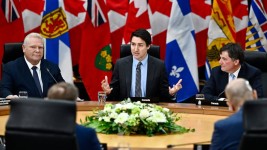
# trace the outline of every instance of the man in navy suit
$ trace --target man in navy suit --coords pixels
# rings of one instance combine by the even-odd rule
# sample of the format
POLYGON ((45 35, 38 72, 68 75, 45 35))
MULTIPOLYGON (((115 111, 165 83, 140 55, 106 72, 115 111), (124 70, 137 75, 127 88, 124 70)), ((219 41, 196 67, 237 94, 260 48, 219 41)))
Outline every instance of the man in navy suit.
POLYGON ((257 90, 258 97, 262 97, 263 95, 263 89, 261 81, 261 72, 259 69, 252 66, 245 62, 244 61, 244 53, 241 46, 239 44, 235 43, 228 43, 221 48, 220 53, 220 61, 219 59, 220 66, 213 68, 211 74, 210 78, 205 85, 201 92, 201 93, 205 95, 205 100, 216 101, 216 100, 220 100, 221 97, 222 101, 225 97, 224 90, 228 82, 229 82, 234 79, 239 78, 243 78, 247 80, 248 80, 253 89, 257 90))
POLYGON ((248 100, 252 100, 257 98, 257 92, 250 86, 248 81, 242 78, 238 78, 238 79, 231 81, 226 87, 225 91, 228 102, 229 107, 235 112, 234 114, 225 119, 217 121, 214 126, 214 130, 211 142, 210 150, 237 150, 242 136, 243 134, 243 122, 242 115, 243 111, 242 107, 245 101, 248 100))
MULTIPOLYGON (((77 143, 79 150, 100 150, 100 144, 96 133, 94 129, 85 127, 77 124, 76 127, 76 131, 77 143)), ((75 101, 78 97, 78 89, 72 84, 64 82, 63 82, 53 85, 48 91, 48 95, 47 93, 48 99, 51 99, 56 100, 54 99, 64 100, 75 101)))
POLYGON ((27 91, 29 97, 37 97, 42 98, 47 96, 47 92, 50 87, 57 82, 64 81, 59 68, 58 65, 43 59, 44 49, 44 39, 40 34, 36 33, 30 33, 25 37, 23 45, 22 45, 24 56, 17 59, 13 61, 9 62, 3 66, 3 71, 1 85, 1 97, 10 98, 17 98, 19 91, 27 91), (32 68, 34 65, 37 73, 36 81, 33 76, 34 72, 32 68), (35 81, 39 82, 39 84, 36 84, 35 81))
POLYGON ((151 36, 149 32, 144 29, 138 29, 132 33, 130 40, 132 56, 128 56, 120 59, 116 62, 112 77, 111 83, 109 85, 107 77, 101 82, 102 89, 108 94, 108 99, 118 100, 122 100, 131 97, 159 98, 162 100, 169 100, 174 97, 177 91, 182 88, 181 79, 177 84, 172 87, 169 87, 167 74, 164 62, 161 60, 154 57, 150 56, 147 52, 150 47, 151 43, 151 36), (141 94, 137 96, 136 83, 138 82, 136 72, 137 74, 137 65, 141 62, 140 68, 141 74, 141 94))

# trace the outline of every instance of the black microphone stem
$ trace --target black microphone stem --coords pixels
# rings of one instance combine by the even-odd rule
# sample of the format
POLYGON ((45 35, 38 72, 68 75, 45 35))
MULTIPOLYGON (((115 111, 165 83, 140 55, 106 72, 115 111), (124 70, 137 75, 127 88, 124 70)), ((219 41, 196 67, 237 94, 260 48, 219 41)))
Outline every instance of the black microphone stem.
POLYGON ((46 69, 47 71, 52 78, 55 82, 56 83, 58 83, 51 73, 49 69, 47 67, 46 69))

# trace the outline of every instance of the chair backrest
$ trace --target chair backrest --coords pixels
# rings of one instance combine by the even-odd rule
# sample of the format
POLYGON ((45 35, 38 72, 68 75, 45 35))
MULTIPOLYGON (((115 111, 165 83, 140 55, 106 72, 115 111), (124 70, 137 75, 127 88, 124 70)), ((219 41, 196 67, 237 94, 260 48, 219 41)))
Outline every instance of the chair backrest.
POLYGON ((28 150, 57 150, 61 149, 68 150, 76 150, 77 148, 75 133, 76 119, 76 106, 75 102, 68 101, 62 100, 46 100, 34 98, 30 98, 26 100, 24 99, 18 100, 12 100, 10 104, 11 104, 10 116, 7 122, 5 135, 6 145, 6 150, 19 150, 23 149, 28 150))
POLYGON ((266 52, 252 51, 244 51, 245 59, 246 62, 255 67, 261 70, 262 72, 262 79, 263 91, 264 97, 267 97, 267 54, 266 52))
POLYGON ((263 147, 267 147, 267 117, 264 116, 267 112, 267 100, 266 98, 264 99, 253 100, 247 101, 245 102, 243 108, 243 123, 244 131, 240 144, 239 149, 242 150, 261 149, 266 149, 263 147))
POLYGON ((4 46, 4 50, 2 62, 4 64, 10 61, 17 59, 19 57, 23 56, 24 54, 22 48, 22 43, 5 43, 4 46))
MULTIPOLYGON (((131 52, 131 48, 130 44, 123 44, 121 45, 120 54, 120 58, 126 57, 127 56, 132 55, 131 52)), ((148 49, 148 54, 152 56, 160 59, 160 46, 156 45, 151 45, 149 51, 148 49)))

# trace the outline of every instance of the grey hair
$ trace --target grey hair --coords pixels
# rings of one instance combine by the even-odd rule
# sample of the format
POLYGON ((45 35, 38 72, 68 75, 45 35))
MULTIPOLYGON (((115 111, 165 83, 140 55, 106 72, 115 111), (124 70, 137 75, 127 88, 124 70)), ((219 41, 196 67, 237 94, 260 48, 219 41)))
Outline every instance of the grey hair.
POLYGON ((252 100, 253 98, 253 93, 252 88, 247 80, 240 78, 237 79, 232 81, 231 81, 226 87, 225 91, 227 99, 229 99, 234 106, 238 106, 244 103, 244 101, 248 100, 252 100))
POLYGON ((23 45, 27 45, 29 43, 29 39, 32 38, 37 38, 41 40, 42 40, 43 44, 44 43, 44 39, 39 33, 31 32, 33 33, 29 33, 24 39, 24 41, 23 45))

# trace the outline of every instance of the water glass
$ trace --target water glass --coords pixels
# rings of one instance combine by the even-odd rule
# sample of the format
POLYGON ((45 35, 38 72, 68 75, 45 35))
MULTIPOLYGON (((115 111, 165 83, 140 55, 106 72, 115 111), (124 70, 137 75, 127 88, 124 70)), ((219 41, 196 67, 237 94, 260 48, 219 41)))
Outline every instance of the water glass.
POLYGON ((23 98, 26 99, 28 98, 28 94, 27 91, 19 91, 19 96, 18 94, 19 98, 23 98))
POLYGON ((102 91, 99 91, 98 94, 98 104, 100 105, 104 105, 106 101, 106 96, 107 98, 106 92, 102 91))
POLYGON ((201 101, 204 100, 205 100, 205 98, 204 94, 196 94, 196 96, 195 96, 197 101, 199 102, 196 104, 201 105, 201 101))

